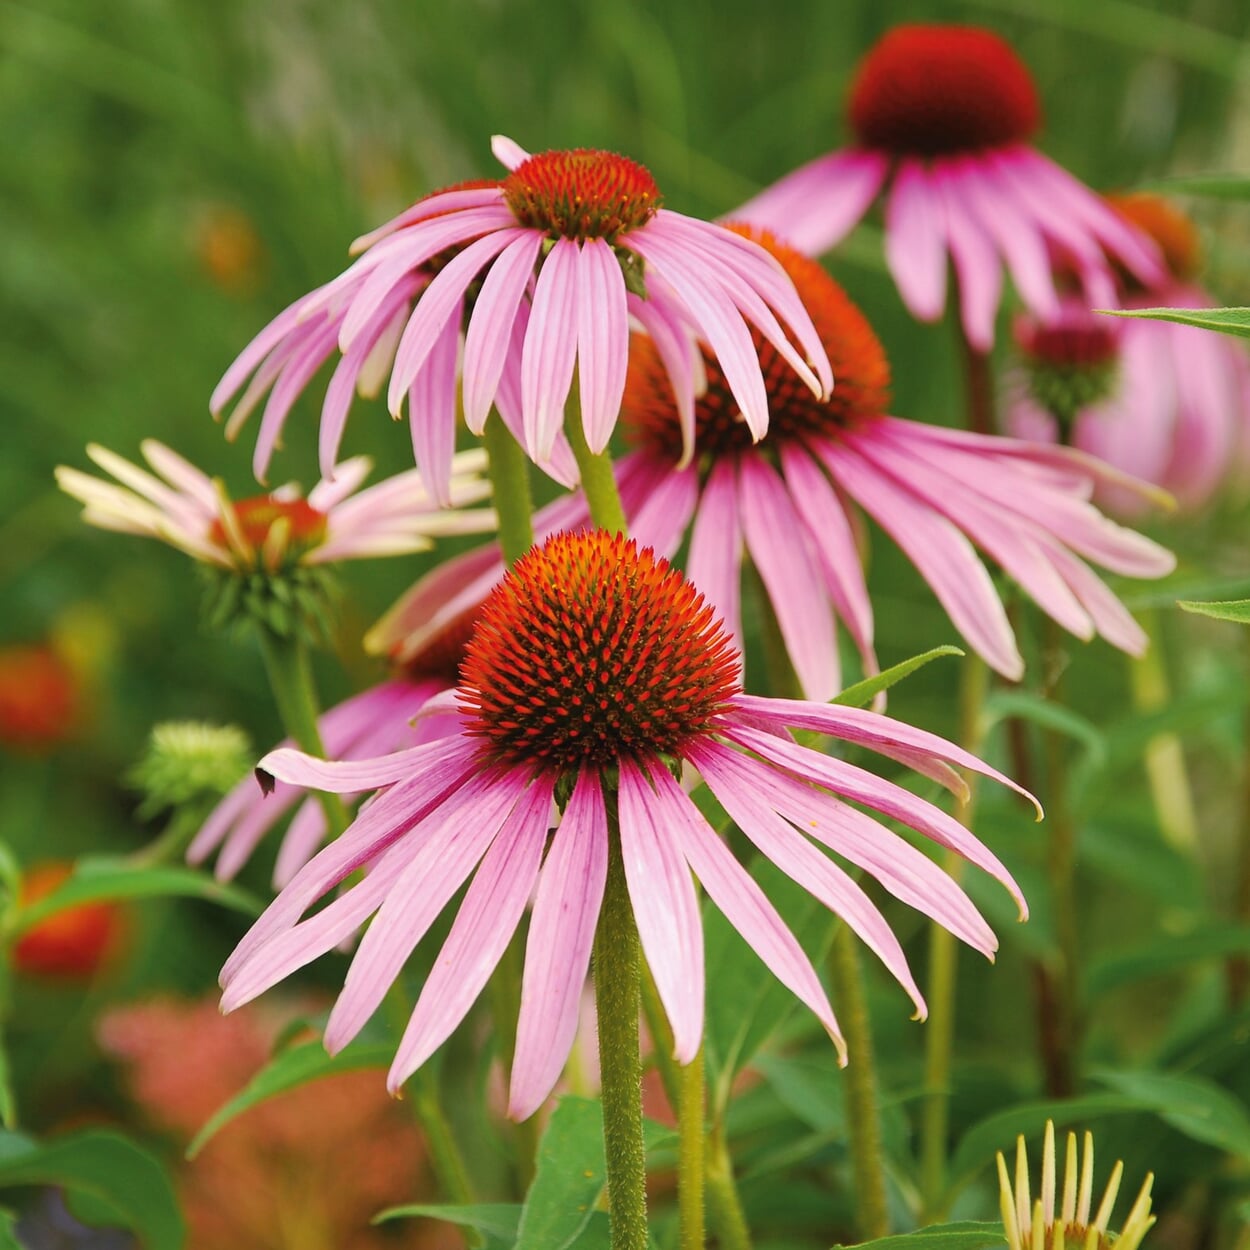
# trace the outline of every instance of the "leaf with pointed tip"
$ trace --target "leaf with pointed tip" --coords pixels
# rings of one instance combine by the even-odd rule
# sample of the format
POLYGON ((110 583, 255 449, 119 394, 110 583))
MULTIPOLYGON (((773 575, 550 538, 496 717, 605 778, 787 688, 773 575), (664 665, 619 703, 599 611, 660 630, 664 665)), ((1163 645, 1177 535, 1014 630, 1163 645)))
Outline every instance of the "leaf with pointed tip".
POLYGON ((995 1247, 1005 1244, 1006 1238, 1002 1224, 997 1222, 958 1221, 954 1223, 932 1226, 910 1233, 893 1235, 857 1244, 854 1250, 980 1250, 984 1247, 995 1247))
POLYGON ((963 657, 966 653, 954 645, 945 644, 931 649, 901 662, 878 674, 852 685, 833 698, 832 703, 846 706, 861 707, 867 706, 877 694, 891 687, 934 660, 946 656, 963 657))
POLYGON ((1142 309, 1101 309, 1096 311, 1119 317, 1159 320, 1211 330, 1239 337, 1250 337, 1250 308, 1240 307, 1214 308, 1179 308, 1158 307, 1142 309))
POLYGON ((1153 179, 1139 185, 1141 189, 1168 193, 1193 195, 1232 200, 1250 200, 1250 176, 1223 172, 1207 172, 1153 179))
POLYGON ((1250 599, 1216 602, 1177 601, 1177 606, 1190 613, 1202 615, 1219 620, 1237 623, 1250 623, 1250 599))
POLYGON ((385 1209, 374 1216, 372 1222, 377 1224, 403 1218, 428 1218, 475 1230, 494 1244, 511 1247, 515 1240, 522 1210, 519 1204, 477 1204, 460 1206, 445 1204, 406 1204, 385 1209))

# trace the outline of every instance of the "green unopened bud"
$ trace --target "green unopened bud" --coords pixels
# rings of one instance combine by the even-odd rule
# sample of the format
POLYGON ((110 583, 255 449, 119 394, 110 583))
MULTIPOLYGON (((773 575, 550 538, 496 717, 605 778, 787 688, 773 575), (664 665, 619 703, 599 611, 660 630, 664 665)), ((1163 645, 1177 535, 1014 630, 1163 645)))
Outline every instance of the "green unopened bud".
POLYGON ((237 726, 221 726, 195 721, 172 721, 159 724, 153 728, 145 753, 127 775, 127 783, 143 795, 138 814, 145 819, 163 810, 177 810, 190 805, 215 803, 246 775, 253 762, 253 752, 247 735, 237 726))
POLYGON ((1111 397, 1117 389, 1120 374, 1117 329, 1089 315, 1069 313, 1066 320, 1057 325, 1026 324, 1017 330, 1017 339, 1021 352, 1027 389, 1031 399, 1056 419, 1065 442, 1080 411, 1111 397))

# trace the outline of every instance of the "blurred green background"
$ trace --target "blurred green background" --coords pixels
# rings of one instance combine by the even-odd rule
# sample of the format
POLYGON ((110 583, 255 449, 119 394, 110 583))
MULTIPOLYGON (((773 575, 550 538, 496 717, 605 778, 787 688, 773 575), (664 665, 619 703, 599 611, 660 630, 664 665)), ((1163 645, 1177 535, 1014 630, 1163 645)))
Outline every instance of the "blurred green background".
MULTIPOLYGON (((0 644, 54 640, 82 676, 82 714, 72 739, 47 757, 0 750, 0 834, 25 862, 139 845, 157 831, 134 820, 135 796, 119 783, 157 720, 190 717, 242 723, 261 750, 280 735, 253 643, 201 630, 197 579, 188 559, 150 542, 88 530, 51 480, 56 463, 84 466, 88 440, 135 457, 140 439, 155 436, 227 482, 235 496, 251 494, 249 430, 231 447, 207 414, 207 396, 226 365, 273 313, 344 266, 348 241, 434 187, 494 171, 488 138, 501 130, 529 149, 582 145, 620 149, 651 167, 670 207, 702 216, 724 213, 775 177, 845 140, 842 102, 854 62, 887 26, 907 19, 982 22, 1006 35, 1036 75, 1046 113, 1038 146, 1098 189, 1123 188, 1173 172, 1245 169, 1250 150, 1250 6, 1238 0, 989 0, 979 4, 812 0, 776 5, 704 0, 585 6, 470 0, 446 3, 196 0, 0 2, 0 322, 0 644)), ((1178 623, 1164 607, 1166 645, 1205 827, 1197 857, 1182 858, 1158 836, 1139 766, 1142 731, 1129 709, 1125 661, 1104 645, 1074 649, 1066 690, 1109 742, 1086 783, 1081 868, 1092 957, 1184 929, 1227 900, 1246 675, 1240 635, 1232 628, 1178 623)), ((1008 922, 999 968, 972 967, 963 982, 965 1046, 957 1120, 967 1122, 1037 1083, 1026 1046, 1032 1009, 1024 953, 1048 941, 1038 833, 1005 809, 996 834, 1039 901, 1027 948, 1008 922)), ((138 909, 132 959, 86 1000, 50 990, 30 1002, 65 1023, 68 1072, 90 1052, 85 1022, 101 1001, 157 985, 206 990, 240 921, 192 903, 138 909)), ((879 329, 894 364, 896 413, 954 423, 962 405, 950 326, 917 327, 904 315, 868 225, 830 263, 879 329)), ((1219 971, 1213 966, 1180 980, 1151 980, 1105 1000, 1089 1043, 1095 1058, 1157 1054, 1212 1009, 1219 971)), ((876 541, 871 575, 884 665, 955 637, 932 597, 886 542, 876 541)), ((322 692, 329 703, 372 676, 354 640, 423 565, 412 559, 351 570, 341 656, 321 658, 322 692)), ((1160 534, 1182 552, 1181 589, 1250 572, 1244 516, 1229 511, 1160 534)), ((1250 304, 1250 213, 1243 204, 1193 202, 1208 245, 1207 281, 1225 303, 1250 304)), ((952 733, 956 664, 936 665, 896 693, 893 714, 952 733)), ((371 451, 384 473, 409 465, 408 431, 358 400, 343 452, 371 451)), ((297 405, 273 478, 311 480, 319 386, 297 405)), ((918 1034, 883 983, 884 1063, 914 1072, 918 1034)), ((16 1062, 44 1091, 36 1120, 53 1121, 77 1095, 21 1039, 16 1062)), ((1162 1170, 1168 1129, 1158 1125, 1110 1144, 1162 1170)), ((263 889, 266 864, 248 874, 263 889)))

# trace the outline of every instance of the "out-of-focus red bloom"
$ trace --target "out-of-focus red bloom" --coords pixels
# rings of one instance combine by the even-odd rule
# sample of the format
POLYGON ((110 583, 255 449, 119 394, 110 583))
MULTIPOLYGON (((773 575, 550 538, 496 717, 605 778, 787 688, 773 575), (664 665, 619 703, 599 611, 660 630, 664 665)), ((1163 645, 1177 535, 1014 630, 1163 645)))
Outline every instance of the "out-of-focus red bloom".
POLYGON ((81 701, 78 681, 69 664, 47 645, 11 645, 0 648, 0 747, 27 754, 42 754, 54 748, 68 737, 76 725, 81 701))
MULTIPOLYGON (((62 910, 36 925, 22 936, 13 949, 13 963, 19 971, 30 975, 71 979, 87 979, 94 975, 118 948, 124 929, 123 915, 117 906, 104 903, 87 903, 62 910)), ((22 880, 21 903, 29 904, 49 895, 71 875, 74 865, 64 862, 52 861, 33 867, 22 880)))
POLYGON ((193 250, 203 271, 213 283, 228 294, 242 296, 254 293, 259 287, 265 272, 267 258, 262 241, 251 219, 239 209, 224 205, 216 205, 205 211, 196 223, 192 239, 193 250))
MULTIPOLYGON (((325 1078, 265 1101, 225 1127, 180 1174, 180 1195, 189 1226, 188 1244, 199 1250, 286 1250, 295 1247, 333 1247, 337 1250, 431 1250, 463 1244, 454 1230, 425 1221, 392 1225, 384 1231, 370 1227, 370 1218, 386 1206, 419 1199, 426 1152, 416 1130, 386 1093, 377 1072, 365 1070, 325 1078)), ((249 1008, 223 1018, 213 998, 194 1001, 157 999, 112 1011, 101 1022, 99 1037, 104 1050, 125 1063, 130 1094, 151 1122, 185 1142, 265 1064, 290 1013, 249 1008)))

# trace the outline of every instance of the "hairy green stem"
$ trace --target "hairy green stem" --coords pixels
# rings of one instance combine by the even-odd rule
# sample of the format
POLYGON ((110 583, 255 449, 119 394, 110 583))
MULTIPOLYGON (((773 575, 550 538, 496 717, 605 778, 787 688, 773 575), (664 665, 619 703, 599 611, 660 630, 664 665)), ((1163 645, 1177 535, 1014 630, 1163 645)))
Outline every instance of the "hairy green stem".
MULTIPOLYGON (((291 739, 307 754, 324 759, 325 752, 318 727, 319 707, 306 646, 299 638, 283 637, 258 623, 257 629, 270 685, 284 728, 291 739)), ((340 796, 334 793, 318 791, 318 799, 325 814, 330 835, 335 838, 350 825, 350 818, 340 796)))
POLYGON ((833 992, 850 1059, 845 1072, 847 1091, 847 1118, 854 1183, 857 1234, 860 1240, 871 1240, 889 1234, 882 1138, 878 1105, 878 1088, 871 1026, 856 939, 848 925, 842 923, 834 937, 829 965, 833 992))
MULTIPOLYGON (((929 1014, 925 1032, 924 1095, 920 1134, 922 1223, 932 1222, 944 1214, 945 1180, 957 969, 957 946, 955 936, 936 921, 930 927, 927 998, 929 1014)), ((983 733, 983 707, 988 687, 988 668, 979 657, 969 656, 961 671, 959 695, 961 746, 975 754, 979 752, 983 733)), ((956 817, 969 829, 973 827, 975 778, 968 778, 968 793, 959 806, 956 817)), ((957 883, 962 874, 963 860, 948 850, 941 859, 944 869, 957 883)))
POLYGON ((705 1173, 705 1105, 704 1052, 702 1044, 691 1063, 682 1068, 679 1113, 679 1146, 678 1191, 680 1222, 680 1250, 703 1250, 705 1243, 704 1185, 705 1173))
POLYGON ((610 452, 593 453, 587 445, 575 383, 570 392, 566 410, 565 429, 579 469, 581 488, 586 498, 593 524, 611 534, 628 535, 628 525, 614 477, 610 452))
POLYGON ((511 568, 533 545, 534 539, 532 523, 533 508, 529 472, 529 458, 496 411, 492 411, 487 421, 483 437, 488 459, 488 472, 492 487, 493 503, 497 514, 499 541, 506 564, 511 568))
POLYGON ((732 1161, 728 1148, 723 1124, 714 1127, 709 1141, 705 1172, 708 1207, 715 1230, 719 1250, 751 1250, 752 1242, 749 1228, 735 1182, 732 1161))
POLYGON ((611 1250, 646 1250, 648 1242, 645 1155, 641 1101, 641 1066, 638 1029, 640 1006, 640 955, 639 942, 624 873, 616 811, 615 793, 607 797, 610 849, 607 883, 594 944, 594 977, 597 1008, 611 1250))

